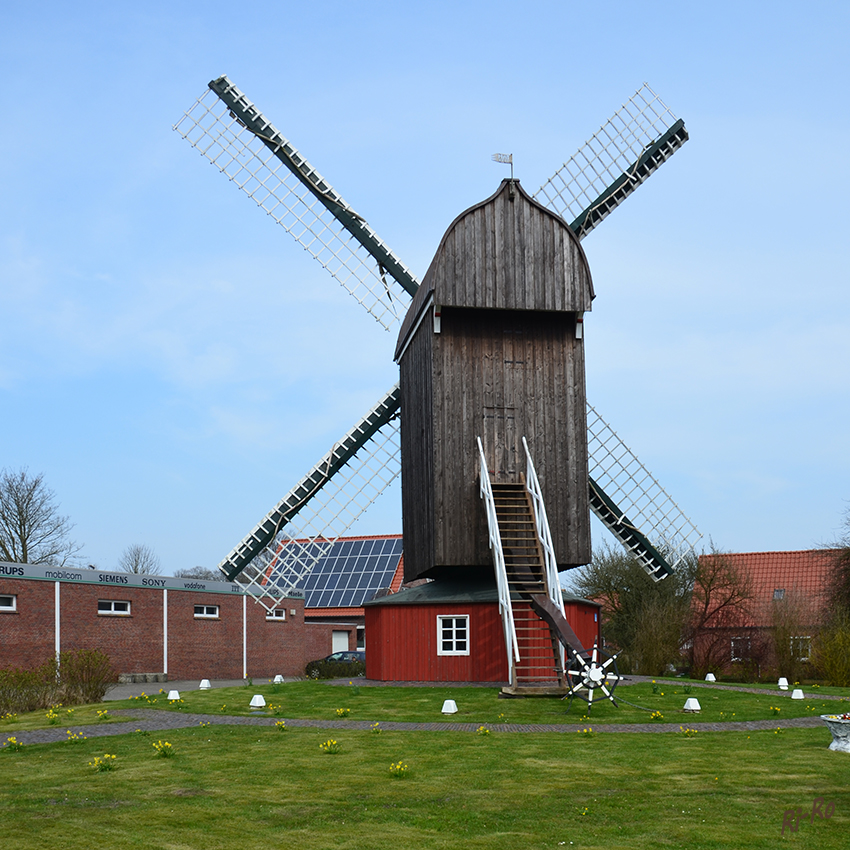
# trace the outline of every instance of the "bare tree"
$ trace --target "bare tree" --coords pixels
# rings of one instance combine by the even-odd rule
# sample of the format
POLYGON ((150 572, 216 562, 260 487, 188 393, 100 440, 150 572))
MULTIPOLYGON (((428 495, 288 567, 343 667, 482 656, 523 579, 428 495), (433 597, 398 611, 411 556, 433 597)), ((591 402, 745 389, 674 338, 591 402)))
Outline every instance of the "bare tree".
POLYGON ((225 575, 219 571, 207 569, 201 566, 194 566, 196 567, 178 570, 174 573, 174 577, 185 578, 191 578, 208 581, 225 581, 225 575))
POLYGON ((815 667, 827 680, 830 685, 845 687, 850 686, 850 614, 843 610, 837 609, 826 624, 815 637, 812 648, 812 659, 815 667))
POLYGON ((826 609, 826 621, 814 639, 812 660, 816 668, 832 686, 850 687, 850 508, 844 514, 842 534, 827 547, 833 550, 833 567, 826 609))
POLYGON ((606 642, 620 650, 620 669, 657 676, 680 660, 683 633, 688 616, 695 564, 689 560, 662 582, 654 583, 638 561, 624 550, 604 544, 594 552, 592 563, 577 572, 572 581, 573 588, 581 595, 595 600, 602 605, 603 631, 606 642))
POLYGON ((833 571, 830 592, 832 615, 837 617, 846 619, 850 618, 850 508, 845 513, 843 524, 843 530, 838 540, 829 546, 835 549, 833 571))
POLYGON ((133 544, 126 548, 119 559, 118 565, 120 570, 130 573, 157 575, 161 573, 161 566, 159 558, 150 547, 142 544, 133 544))
POLYGON ((45 485, 43 474, 30 475, 26 467, 17 471, 3 469, 0 473, 0 559, 18 563, 65 565, 74 562, 82 547, 71 540, 69 536, 73 526, 68 517, 59 514, 59 507, 55 500, 55 494, 45 485))
POLYGON ((794 590, 788 589, 782 599, 771 599, 769 616, 772 628, 773 648, 779 674, 794 682, 800 679, 804 661, 809 657, 812 632, 817 617, 813 607, 804 596, 794 590))
POLYGON ((707 672, 720 670, 731 661, 730 639, 735 629, 750 638, 750 655, 754 655, 753 637, 750 633, 748 613, 753 599, 752 584, 748 577, 737 570, 734 564, 720 552, 713 551, 700 558, 695 577, 688 631, 688 641, 690 648, 690 663, 692 674, 701 677, 707 672))

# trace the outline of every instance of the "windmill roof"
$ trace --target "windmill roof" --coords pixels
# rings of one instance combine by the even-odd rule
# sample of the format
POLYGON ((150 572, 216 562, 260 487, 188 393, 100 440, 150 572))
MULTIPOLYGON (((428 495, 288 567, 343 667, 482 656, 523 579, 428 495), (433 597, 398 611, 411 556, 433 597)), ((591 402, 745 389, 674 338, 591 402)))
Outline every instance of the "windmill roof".
POLYGON ((465 307, 522 310, 568 311, 590 311, 594 294, 592 280, 585 253, 577 236, 563 218, 528 194, 517 180, 505 179, 493 195, 461 212, 447 229, 401 325, 394 356, 396 362, 400 359, 409 339, 415 332, 433 299, 442 307, 465 307), (459 273, 459 257, 465 264, 466 273, 459 273), (523 214, 513 214, 521 206, 523 214))

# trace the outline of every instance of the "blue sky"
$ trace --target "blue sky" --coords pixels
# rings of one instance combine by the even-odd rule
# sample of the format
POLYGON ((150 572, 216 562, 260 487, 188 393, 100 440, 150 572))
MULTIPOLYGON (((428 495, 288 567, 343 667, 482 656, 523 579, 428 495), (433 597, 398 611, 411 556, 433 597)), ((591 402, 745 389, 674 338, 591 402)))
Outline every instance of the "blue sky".
MULTIPOLYGON (((64 3, 5 4, 0 35, 5 110, 0 228, 0 467, 42 472, 75 528, 86 562, 111 570, 125 546, 143 542, 157 551, 166 572, 197 565, 213 567, 394 381, 393 340, 287 236, 170 129, 212 79, 226 72, 419 276, 423 275, 443 232, 459 212, 490 195, 506 172, 489 159, 494 151, 513 152, 517 176, 532 193, 646 80, 686 123, 692 140, 584 242, 598 294, 586 327, 589 398, 708 538, 732 551, 809 548, 834 538, 850 499, 850 287, 848 283, 848 7, 841 3, 657 4, 647 11, 626 3, 341 3, 64 3)), ((401 525, 398 491, 384 495, 360 524, 361 533, 399 532, 401 525)))

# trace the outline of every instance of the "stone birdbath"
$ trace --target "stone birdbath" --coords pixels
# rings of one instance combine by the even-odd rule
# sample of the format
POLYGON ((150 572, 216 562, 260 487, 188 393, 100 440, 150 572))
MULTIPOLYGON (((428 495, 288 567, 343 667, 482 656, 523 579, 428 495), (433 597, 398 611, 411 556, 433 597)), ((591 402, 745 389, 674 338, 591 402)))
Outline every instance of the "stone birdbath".
POLYGON ((846 713, 841 715, 821 715, 821 718, 826 724, 832 734, 833 740, 829 747, 830 750, 848 753, 850 753, 850 713, 846 713))

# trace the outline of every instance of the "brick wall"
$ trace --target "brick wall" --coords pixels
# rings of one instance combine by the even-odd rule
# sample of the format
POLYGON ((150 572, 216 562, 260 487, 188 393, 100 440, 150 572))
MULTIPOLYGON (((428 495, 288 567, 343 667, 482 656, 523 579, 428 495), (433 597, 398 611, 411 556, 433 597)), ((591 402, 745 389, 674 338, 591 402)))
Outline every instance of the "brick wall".
MULTIPOLYGON (((89 584, 60 582, 60 650, 99 649, 109 654, 117 673, 165 673, 163 645, 163 589, 130 587, 119 584, 89 584), (130 603, 130 615, 98 613, 99 600, 130 603)), ((243 678, 243 595, 172 589, 167 590, 168 620, 168 679, 243 678), (195 605, 218 606, 218 617, 195 618, 195 605)), ((0 593, 17 596, 16 612, 0 612, 0 667, 34 667, 48 660, 54 654, 55 581, 0 578, 0 593)), ((302 675, 307 661, 330 654, 331 630, 326 628, 327 650, 314 657, 307 643, 303 599, 287 599, 282 602, 287 617, 267 621, 265 609, 248 597, 245 613, 247 626, 247 676, 255 678, 302 675)))
POLYGON ((170 679, 219 678, 243 678, 242 656, 242 596, 236 594, 232 597, 226 595, 189 591, 185 592, 170 590, 168 594, 168 645, 169 665, 168 674, 170 679), (218 606, 218 616, 214 618, 195 618, 195 605, 218 606))
POLYGON ((54 625, 54 583, 0 578, 0 594, 17 596, 17 612, 0 612, 0 668, 11 667, 31 668, 38 666, 53 657, 55 644, 54 625))
POLYGON ((285 611, 285 619, 268 620, 264 607, 249 598, 247 602, 248 644, 248 676, 254 678, 270 678, 278 674, 288 677, 303 675, 305 665, 313 656, 308 657, 305 636, 308 631, 304 621, 304 599, 286 599, 278 606, 285 611))
MULTIPOLYGON (((356 650, 356 625, 347 623, 308 622, 306 626, 306 637, 305 641, 306 649, 305 665, 309 661, 323 658, 333 652, 333 641, 332 632, 337 631, 349 631, 348 650, 356 650)), ((304 672, 302 664, 301 675, 304 672)))
POLYGON ((104 651, 111 659, 117 673, 163 672, 163 628, 162 591, 120 586, 62 583, 60 587, 60 628, 61 650, 96 649, 104 651), (97 612, 99 600, 130 602, 130 615, 102 615, 97 612))

